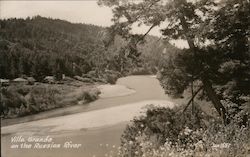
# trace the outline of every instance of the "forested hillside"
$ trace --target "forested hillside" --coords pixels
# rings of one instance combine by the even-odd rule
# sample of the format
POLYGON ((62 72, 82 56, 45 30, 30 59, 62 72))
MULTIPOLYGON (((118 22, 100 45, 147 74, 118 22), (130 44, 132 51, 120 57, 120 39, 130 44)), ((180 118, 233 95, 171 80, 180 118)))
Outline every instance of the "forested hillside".
MULTIPOLYGON (((106 28, 85 24, 73 24, 64 20, 53 19, 36 16, 36 17, 24 19, 12 19, 0 20, 0 45, 1 49, 0 58, 0 78, 6 78, 11 79, 25 75, 28 76, 33 76, 36 80, 41 80, 46 76, 53 75, 60 79, 62 73, 68 76, 81 75, 89 72, 95 70, 101 71, 105 70, 124 71, 126 70, 120 68, 121 64, 128 69, 135 68, 128 59, 120 59, 125 56, 120 56, 121 47, 127 42, 119 37, 116 37, 115 42, 107 47, 105 44, 105 37, 107 33, 106 28)), ((140 46, 140 50, 142 54, 142 67, 148 66, 153 67, 154 64, 158 63, 157 59, 161 59, 158 57, 166 46, 173 48, 170 44, 158 44, 162 42, 156 37, 149 36, 151 37, 147 37, 148 44, 154 44, 154 46, 140 46)))
POLYGON ((72 24, 66 21, 49 19, 38 16, 37 17, 24 19, 15 19, 1 20, 1 48, 3 51, 1 54, 1 77, 8 78, 14 78, 24 74, 33 76, 38 79, 40 79, 44 76, 59 73, 63 73, 67 75, 79 74, 91 70, 93 59, 90 58, 91 53, 97 52, 101 48, 100 42, 97 41, 99 33, 104 29, 96 26, 81 24, 72 24), (76 67, 72 67, 75 63, 76 67))

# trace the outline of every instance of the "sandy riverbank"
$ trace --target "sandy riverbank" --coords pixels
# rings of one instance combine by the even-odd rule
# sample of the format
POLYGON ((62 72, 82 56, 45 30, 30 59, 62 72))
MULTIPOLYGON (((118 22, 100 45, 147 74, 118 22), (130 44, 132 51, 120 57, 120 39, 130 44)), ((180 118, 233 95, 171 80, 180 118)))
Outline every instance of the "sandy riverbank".
MULTIPOLYGON (((78 99, 81 101, 75 102, 75 104, 68 105, 66 104, 64 106, 50 110, 45 111, 30 115, 25 115, 27 116, 13 118, 3 119, 0 121, 2 122, 1 126, 5 126, 10 125, 27 122, 32 121, 49 118, 67 115, 82 112, 86 112, 92 110, 100 109, 104 107, 102 106, 89 107, 89 103, 83 103, 86 101, 78 99)), ((64 103, 73 103, 73 102, 69 102, 76 97, 76 96, 81 95, 82 91, 88 90, 90 91, 94 89, 100 90, 100 95, 99 93, 98 99, 117 97, 123 96, 130 95, 136 92, 135 90, 125 87, 127 86, 121 85, 113 85, 107 84, 103 85, 95 84, 97 85, 85 84, 78 87, 73 87, 69 86, 71 90, 67 89, 63 94, 63 95, 59 97, 63 97, 65 101, 66 100, 64 103)), ((60 89, 61 91, 67 87, 66 85, 58 85, 63 87, 65 88, 60 89)), ((57 85, 52 85, 55 86, 59 86, 57 85)))
POLYGON ((99 127, 113 125, 131 120, 134 117, 143 114, 143 108, 145 108, 149 105, 153 105, 169 107, 173 107, 174 105, 173 103, 168 101, 162 100, 163 101, 157 100, 150 100, 146 101, 138 102, 136 103, 126 104, 119 106, 103 109, 69 115, 57 117, 46 119, 24 123, 7 126, 1 128, 2 134, 13 134, 18 131, 19 133, 23 132, 27 133, 28 131, 32 135, 31 128, 35 132, 39 130, 41 133, 43 128, 46 128, 46 131, 51 132, 61 131, 78 130, 99 127))

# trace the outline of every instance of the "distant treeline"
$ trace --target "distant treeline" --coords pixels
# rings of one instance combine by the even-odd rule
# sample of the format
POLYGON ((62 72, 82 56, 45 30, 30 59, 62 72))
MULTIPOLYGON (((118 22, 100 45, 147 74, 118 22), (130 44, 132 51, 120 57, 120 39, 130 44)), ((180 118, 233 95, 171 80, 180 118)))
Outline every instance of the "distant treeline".
POLYGON ((71 76, 72 75, 83 73, 90 71, 93 66, 93 60, 90 55, 94 52, 98 51, 100 46, 97 39, 99 34, 103 28, 91 25, 81 24, 72 24, 68 22, 60 20, 54 20, 37 16, 33 18, 21 19, 9 19, 0 21, 1 28, 0 35, 0 46, 2 51, 0 55, 0 64, 1 78, 14 78, 24 74, 27 75, 33 76, 38 79, 47 75, 55 75, 61 73, 71 76))
MULTIPOLYGON (((119 53, 121 46, 125 41, 122 39, 117 39, 112 46, 107 49, 104 41, 106 32, 106 28, 87 24, 73 24, 66 21, 55 19, 46 18, 39 16, 32 17, 34 18, 18 19, 15 18, 0 20, 0 47, 1 51, 0 56, 0 78, 6 78, 11 79, 25 75, 32 76, 38 80, 42 80, 46 76, 51 75, 56 76, 60 79, 61 74, 64 74, 68 76, 81 75, 93 70, 105 70, 106 68, 117 71, 121 70, 119 65, 122 64, 119 53)), ((151 37, 147 37, 148 44, 141 46, 139 50, 142 51, 142 62, 141 66, 147 66, 151 68, 158 64, 161 57, 158 56, 162 54, 163 49, 167 47, 173 49, 175 48, 169 44, 163 43, 156 37, 149 36, 151 37)), ((130 68, 130 66, 126 66, 125 67, 130 68)))

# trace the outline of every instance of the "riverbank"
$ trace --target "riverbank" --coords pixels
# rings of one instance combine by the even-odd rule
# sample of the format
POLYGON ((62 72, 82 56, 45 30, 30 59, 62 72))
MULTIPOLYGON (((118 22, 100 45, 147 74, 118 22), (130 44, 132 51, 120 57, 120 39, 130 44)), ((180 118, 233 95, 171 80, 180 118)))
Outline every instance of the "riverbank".
POLYGON ((32 127, 34 129, 39 129, 40 132, 42 128, 46 128, 46 132, 50 132, 67 131, 79 130, 107 126, 111 126, 122 122, 126 122, 133 119, 136 116, 144 115, 143 114, 146 110, 146 109, 152 105, 157 106, 167 107, 171 108, 175 106, 175 104, 171 102, 164 100, 146 100, 148 101, 143 101, 129 104, 125 104, 118 106, 102 109, 85 112, 62 116, 34 121, 27 122, 24 127, 23 123, 7 126, 1 128, 2 134, 14 134, 18 129, 18 132, 31 132, 28 130, 32 127))
MULTIPOLYGON (((63 108, 74 105, 83 105, 98 99, 101 90, 106 90, 105 86, 100 88, 96 88, 101 84, 115 84, 118 78, 122 75, 118 72, 110 70, 106 70, 105 73, 99 73, 96 71, 91 71, 81 76, 74 76, 73 78, 66 76, 59 80, 56 80, 53 76, 49 76, 45 77, 43 82, 36 82, 33 79, 32 83, 23 78, 18 78, 18 81, 15 81, 16 79, 8 81, 8 84, 5 84, 2 88, 2 81, 0 92, 1 97, 0 101, 1 101, 0 107, 1 111, 1 119, 11 119, 15 118, 24 117, 59 108, 63 108)), ((120 93, 122 87, 118 87, 114 86, 114 87, 119 90, 115 93, 120 93)), ((56 113, 57 116, 59 113, 56 113)), ((125 94, 119 95, 121 96, 125 94)), ((114 89, 111 90, 114 91, 114 89)))
MULTIPOLYGON (((108 108, 113 106, 111 102, 111 104, 99 105, 95 105, 95 103, 86 102, 86 101, 81 100, 77 102, 72 102, 72 104, 70 105, 65 105, 58 108, 53 109, 41 112, 31 115, 20 117, 6 119, 2 119, 1 124, 1 126, 5 126, 32 121, 56 117, 61 116, 65 116, 67 115, 74 114, 82 112, 87 112, 100 109, 108 108)), ((63 95, 64 99, 69 99, 66 97, 73 97, 78 94, 81 93, 81 90, 85 90, 89 91, 94 90, 98 90, 98 95, 97 99, 102 102, 103 101, 98 99, 104 99, 118 97, 127 96, 132 94, 136 92, 135 90, 125 87, 127 86, 122 85, 100 84, 101 83, 91 84, 81 83, 80 82, 79 87, 64 88, 69 91, 64 91, 65 94, 63 95)))
POLYGON ((12 84, 8 86, 1 89, 1 119, 5 119, 3 121, 10 119, 13 119, 30 115, 38 114, 45 111, 50 111, 57 108, 62 108, 78 104, 78 105, 82 105, 88 103, 97 99, 100 92, 97 87, 99 83, 89 83, 73 80, 69 83, 51 84, 38 82, 33 85, 23 84, 12 84))
MULTIPOLYGON (((86 112, 94 110, 107 108, 120 105, 125 104, 147 100, 151 100, 156 98, 163 99, 170 99, 165 95, 163 90, 159 84, 158 80, 150 76, 144 76, 131 76, 125 77, 118 79, 116 85, 107 84, 99 83, 86 83, 79 81, 75 81, 68 84, 39 84, 34 88, 37 89, 41 86, 52 89, 56 88, 60 92, 57 92, 57 98, 62 98, 65 104, 53 109, 48 110, 41 112, 35 112, 35 114, 31 114, 24 116, 6 119, 2 119, 2 126, 4 126, 21 123, 43 119, 48 118, 67 115, 82 112, 86 112), (97 101, 94 101, 86 103, 80 99, 76 99, 79 94, 82 90, 89 91, 93 90, 91 89, 100 91, 97 101), (151 92, 151 90, 159 91, 157 92, 151 92), (147 84, 146 89, 145 86, 140 85, 147 84), (150 82, 150 84, 147 83, 150 82)), ((41 94, 46 94, 51 97, 51 95, 46 92, 41 94)), ((20 89, 26 89, 21 86, 20 89)), ((38 93, 38 99, 40 94, 38 93)))
MULTIPOLYGON (((131 76, 119 78, 116 85, 95 83, 97 84, 89 83, 85 83, 78 81, 74 82, 74 84, 66 85, 58 84, 46 85, 60 89, 60 93, 62 98, 68 103, 57 108, 52 109, 37 113, 20 117, 4 119, 1 120, 1 127, 15 124, 22 123, 44 119, 73 114, 108 108, 125 104, 144 101, 149 100, 165 100, 173 102, 176 104, 182 104, 188 100, 186 99, 173 99, 164 94, 164 92, 160 85, 158 80, 153 76, 139 76, 131 76), (97 100, 91 102, 85 103, 81 100, 73 101, 79 93, 83 90, 92 90, 92 89, 100 91, 100 93, 97 100)), ((206 111, 212 109, 207 105, 200 105, 206 111)), ((40 85, 44 86, 47 84, 42 84, 40 85)), ((188 98, 187 93, 186 96, 188 98)))

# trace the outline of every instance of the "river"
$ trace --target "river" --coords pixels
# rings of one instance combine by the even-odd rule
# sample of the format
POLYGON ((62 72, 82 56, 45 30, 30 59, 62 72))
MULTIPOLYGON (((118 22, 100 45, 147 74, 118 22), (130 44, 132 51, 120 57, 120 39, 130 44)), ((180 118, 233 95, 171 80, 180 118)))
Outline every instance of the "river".
MULTIPOLYGON (((136 116, 140 116, 145 111, 147 106, 153 104, 169 107, 173 107, 174 105, 169 97, 165 95, 163 90, 156 78, 152 76, 130 76, 122 78, 117 81, 117 85, 120 88, 113 88, 117 86, 106 85, 105 87, 101 87, 103 92, 100 99, 84 106, 77 106, 65 109, 58 109, 58 111, 45 112, 38 115, 28 116, 19 121, 23 123, 9 125, 1 127, 1 148, 2 152, 1 156, 6 157, 64 157, 68 156, 77 157, 87 157, 98 156, 102 157, 111 152, 116 152, 120 142, 120 137, 127 124, 136 116), (11 142, 11 138, 15 137, 19 138, 23 137, 26 141, 30 137, 46 137, 48 136, 52 138, 52 143, 57 144, 61 144, 60 148, 41 149, 20 148, 20 144, 25 142, 11 142), (54 117, 50 117, 50 113, 56 112, 64 110, 78 110, 82 112, 72 114, 54 117), (81 144, 80 148, 67 148, 63 147, 65 142, 77 144, 81 144), (19 145, 19 148, 12 148, 10 147, 15 144, 19 145), (48 118, 46 118, 46 113, 48 118)), ((34 146, 35 142, 26 144, 32 144, 32 148, 34 146)), ((48 144, 45 142, 39 142, 42 144, 48 144)))

